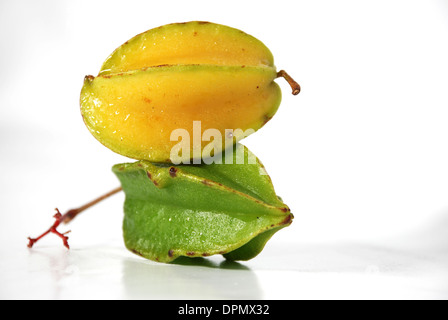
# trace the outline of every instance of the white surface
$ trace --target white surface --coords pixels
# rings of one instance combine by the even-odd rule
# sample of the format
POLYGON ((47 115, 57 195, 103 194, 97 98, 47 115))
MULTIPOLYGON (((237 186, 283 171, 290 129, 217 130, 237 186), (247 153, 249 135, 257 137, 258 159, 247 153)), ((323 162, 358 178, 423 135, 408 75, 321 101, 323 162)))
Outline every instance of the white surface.
POLYGON ((60 246, 43 245, 29 251, 22 247, 1 252, 9 258, 1 262, 1 298, 16 299, 444 299, 448 299, 447 272, 448 261, 446 251, 418 251, 394 247, 363 244, 280 244, 274 241, 254 260, 242 263, 227 262, 220 257, 201 258, 192 265, 168 265, 151 262, 127 252, 120 243, 113 242, 107 244, 78 246, 69 251, 60 246))
POLYGON ((2 170, 0 185, 0 297, 4 299, 155 298, 448 298, 448 217, 448 77, 448 6, 446 1, 256 1, 228 1, 217 9, 214 2, 198 1, 193 4, 183 1, 152 4, 146 1, 1 1, 0 6, 0 163, 2 170), (84 75, 97 73, 102 62, 113 49, 137 33, 167 23, 190 20, 208 20, 239 28, 261 39, 273 51, 278 68, 287 70, 303 87, 301 95, 293 97, 284 81, 278 80, 285 94, 279 112, 269 124, 244 142, 263 161, 274 182, 277 192, 292 209, 296 217, 293 224, 274 237, 260 256, 250 262, 221 267, 222 258, 214 257, 207 260, 208 266, 161 265, 146 261, 126 251, 121 241, 122 194, 88 211, 62 230, 71 229, 70 240, 72 250, 67 252, 53 235, 31 250, 26 249, 26 236, 36 236, 52 224, 53 207, 59 207, 63 213, 119 185, 109 168, 114 164, 129 160, 114 154, 99 144, 84 127, 78 109, 79 93, 84 75))

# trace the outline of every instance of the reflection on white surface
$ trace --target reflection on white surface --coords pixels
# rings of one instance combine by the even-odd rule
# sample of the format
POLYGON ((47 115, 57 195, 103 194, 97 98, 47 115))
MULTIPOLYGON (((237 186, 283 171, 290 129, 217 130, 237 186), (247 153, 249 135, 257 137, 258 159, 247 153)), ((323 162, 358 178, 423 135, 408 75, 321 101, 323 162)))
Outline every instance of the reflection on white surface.
POLYGON ((40 247, 30 250, 24 248, 1 254, 9 260, 2 259, 0 277, 1 282, 0 299, 26 298, 31 299, 448 299, 448 259, 446 250, 433 250, 413 251, 366 245, 336 244, 269 245, 262 254, 253 260, 239 263, 229 262, 218 256, 208 258, 186 259, 176 264, 164 264, 148 261, 129 252, 119 244, 101 247, 88 246, 67 251, 62 247, 40 247))
POLYGON ((163 299, 231 299, 234 297, 240 299, 258 299, 262 298, 262 291, 256 275, 253 271, 241 264, 224 262, 219 262, 208 259, 203 259, 199 258, 199 261, 194 261, 199 265, 158 265, 145 263, 130 259, 123 261, 123 282, 126 292, 126 297, 137 299, 149 297, 163 299))
POLYGON ((94 299, 227 299, 233 298, 244 299, 257 299, 262 298, 262 292, 255 273, 242 264, 226 262, 222 259, 199 259, 192 265, 160 264, 145 260, 136 256, 120 247, 113 247, 103 248, 93 247, 67 251, 62 248, 52 248, 44 247, 39 249, 25 250, 20 250, 11 256, 10 263, 14 260, 17 264, 23 266, 12 270, 2 270, 8 273, 8 277, 2 278, 1 298, 62 299, 77 299, 81 298, 94 299))

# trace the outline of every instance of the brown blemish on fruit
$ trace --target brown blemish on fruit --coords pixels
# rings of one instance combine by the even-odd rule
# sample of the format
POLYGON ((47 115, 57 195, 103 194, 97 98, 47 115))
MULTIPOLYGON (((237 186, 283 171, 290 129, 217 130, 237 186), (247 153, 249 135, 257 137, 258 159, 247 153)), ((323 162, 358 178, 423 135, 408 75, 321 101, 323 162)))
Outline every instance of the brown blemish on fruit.
POLYGON ((160 64, 162 65, 158 65, 152 66, 152 67, 156 68, 170 66, 169 64, 160 64))
POLYGON ((280 224, 281 225, 290 224, 292 221, 293 215, 291 214, 287 216, 280 224))
POLYGON ((210 186, 212 185, 210 181, 206 180, 202 180, 201 182, 205 185, 210 186))
POLYGON ((131 249, 131 253, 132 251, 133 253, 138 255, 142 257, 144 257, 140 252, 134 249, 131 249))
MULTIPOLYGON (((203 184, 209 186, 214 186, 212 185, 223 187, 225 186, 221 183, 216 182, 209 180, 205 179, 200 182, 203 184)), ((234 190, 230 190, 228 191, 235 192, 235 190, 234 190)))
POLYGON ((170 176, 174 178, 177 176, 177 169, 174 167, 170 167, 169 172, 170 176))
POLYGON ((202 254, 203 257, 207 257, 211 255, 208 253, 202 253, 202 254))
POLYGON ((99 77, 106 79, 109 79, 116 76, 122 76, 126 74, 125 72, 119 72, 121 73, 107 74, 103 75, 99 75, 99 77))
POLYGON ((190 256, 194 256, 195 254, 195 252, 192 252, 190 251, 185 253, 187 254, 185 255, 190 256))
POLYGON ((169 64, 159 64, 161 65, 156 65, 143 68, 140 70, 146 71, 152 68, 160 68, 164 67, 173 66, 169 64))
POLYGON ((193 34, 193 36, 197 36, 198 34, 199 33, 195 31, 193 34))
POLYGON ((272 118, 272 116, 269 116, 265 115, 263 119, 263 125, 267 124, 272 118))
POLYGON ((93 81, 95 78, 95 77, 91 75, 87 75, 86 77, 85 75, 85 80, 93 81))
POLYGON ((143 97, 143 101, 149 104, 150 102, 151 104, 151 100, 149 98, 145 97, 143 97))
POLYGON ((290 211, 290 209, 285 207, 286 208, 282 208, 281 211, 285 212, 285 213, 290 211))
POLYGON ((174 251, 173 250, 169 250, 168 252, 168 256, 172 258, 174 255, 174 251))
POLYGON ((210 22, 204 21, 198 21, 198 24, 202 25, 206 24, 210 24, 210 22))
POLYGON ((147 175, 149 179, 153 182, 156 187, 158 187, 159 184, 158 183, 155 179, 154 181, 151 174, 148 170, 147 172, 147 175))

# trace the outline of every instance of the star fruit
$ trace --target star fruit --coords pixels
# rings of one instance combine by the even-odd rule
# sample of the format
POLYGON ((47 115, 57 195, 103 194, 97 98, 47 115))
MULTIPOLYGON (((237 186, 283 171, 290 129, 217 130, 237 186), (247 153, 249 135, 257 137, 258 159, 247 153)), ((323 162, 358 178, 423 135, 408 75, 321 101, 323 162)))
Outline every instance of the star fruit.
MULTIPOLYGON (((85 124, 94 137, 107 147, 115 152, 130 158, 155 162, 172 162, 172 151, 181 137, 172 134, 182 128, 193 138, 194 121, 201 121, 200 138, 208 130, 214 130, 213 153, 217 153, 260 129, 274 116, 281 102, 281 89, 274 80, 278 77, 283 77, 290 83, 294 94, 298 94, 301 88, 284 70, 277 71, 271 51, 259 40, 239 30, 219 24, 193 21, 162 26, 137 35, 116 49, 103 64, 98 76, 86 75, 80 98, 81 111, 85 124)), ((181 159, 178 163, 200 158, 205 145, 188 143, 180 155, 174 155, 181 159)))
POLYGON ((291 224, 293 216, 289 208, 276 194, 271 180, 261 162, 244 146, 236 144, 233 154, 233 164, 225 164, 225 155, 221 162, 208 165, 172 165, 153 163, 144 160, 132 163, 118 164, 113 167, 113 171, 119 179, 125 193, 124 216, 123 228, 125 245, 131 251, 148 259, 161 262, 170 262, 181 256, 190 257, 200 257, 221 254, 228 260, 248 260, 258 255, 264 247, 267 241, 279 230, 291 224))

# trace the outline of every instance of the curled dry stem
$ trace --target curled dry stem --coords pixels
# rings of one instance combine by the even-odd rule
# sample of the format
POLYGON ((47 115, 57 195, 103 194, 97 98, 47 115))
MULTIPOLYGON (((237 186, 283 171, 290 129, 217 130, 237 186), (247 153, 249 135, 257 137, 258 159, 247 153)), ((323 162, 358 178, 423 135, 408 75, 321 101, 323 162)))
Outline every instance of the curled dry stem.
POLYGON ((294 95, 298 95, 300 93, 301 89, 300 85, 285 71, 283 70, 281 70, 277 73, 277 77, 283 77, 288 83, 291 87, 293 96, 294 95))

